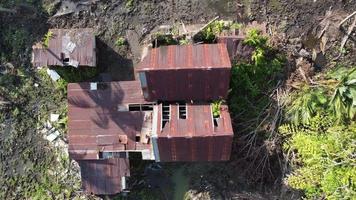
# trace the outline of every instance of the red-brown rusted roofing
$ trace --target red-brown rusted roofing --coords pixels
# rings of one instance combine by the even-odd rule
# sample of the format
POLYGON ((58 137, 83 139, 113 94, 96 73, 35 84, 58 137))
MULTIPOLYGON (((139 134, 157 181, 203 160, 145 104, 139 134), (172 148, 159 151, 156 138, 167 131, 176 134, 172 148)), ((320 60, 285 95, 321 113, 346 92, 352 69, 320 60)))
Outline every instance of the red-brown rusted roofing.
POLYGON ((231 65, 228 53, 225 44, 202 44, 200 45, 177 45, 161 46, 158 48, 154 48, 150 50, 148 54, 137 67, 137 71, 156 70, 184 69, 196 69, 225 68, 231 68, 231 65))
POLYGON ((50 66, 64 66, 62 58, 65 51, 69 56, 70 60, 77 61, 79 62, 79 66, 96 66, 95 39, 94 33, 93 29, 89 28, 82 28, 80 29, 50 29, 49 32, 53 33, 49 40, 47 48, 40 44, 41 43, 36 44, 31 48, 33 49, 32 56, 32 63, 35 67, 50 66), (72 52, 66 51, 66 46, 70 40, 70 43, 75 45, 75 46, 72 52))
POLYGON ((160 161, 219 161, 228 160, 230 156, 233 133, 230 116, 228 111, 228 107, 224 105, 221 106, 220 118, 216 119, 217 126, 214 125, 212 113, 212 109, 210 104, 187 104, 187 115, 186 119, 180 119, 179 117, 178 104, 170 104, 170 120, 161 130, 162 108, 162 104, 158 105, 157 128, 156 126, 159 156, 160 161))
POLYGON ((129 160, 124 158, 110 158, 112 159, 98 160, 91 160, 79 161, 80 169, 81 167, 82 186, 85 191, 89 193, 100 195, 100 194, 104 195, 109 195, 116 194, 120 192, 124 189, 122 183, 122 177, 126 177, 130 176, 129 167, 129 160))
POLYGON ((136 134, 140 134, 143 126, 153 113, 148 112, 132 111, 119 111, 119 106, 126 106, 131 103, 138 104, 150 103, 143 99, 139 81, 123 81, 121 82, 111 82, 98 84, 97 90, 90 90, 90 83, 72 83, 68 84, 68 129, 69 151, 72 158, 76 160, 87 159, 98 159, 98 151, 114 151, 135 150, 150 149, 150 144, 136 143, 135 138, 136 134))
MULTIPOLYGON (((161 130, 161 120, 158 120, 157 129, 157 133, 158 137, 194 137, 203 136, 228 135, 232 135, 233 132, 231 122, 230 116, 226 105, 221 106, 220 118, 217 122, 219 126, 214 126, 213 122, 212 109, 211 104, 187 104, 187 115, 186 119, 180 119, 178 116, 178 104, 170 104, 170 119, 168 123, 161 130)), ((161 119, 162 115, 162 103, 158 105, 158 119, 161 119)))
POLYGON ((204 44, 200 45, 179 45, 162 46, 158 48, 151 49, 148 54, 138 66, 137 70, 140 74, 140 78, 148 85, 142 89, 148 94, 145 97, 149 100, 174 101, 188 101, 192 100, 201 101, 209 101, 227 97, 230 79, 231 65, 228 53, 225 44, 204 44))

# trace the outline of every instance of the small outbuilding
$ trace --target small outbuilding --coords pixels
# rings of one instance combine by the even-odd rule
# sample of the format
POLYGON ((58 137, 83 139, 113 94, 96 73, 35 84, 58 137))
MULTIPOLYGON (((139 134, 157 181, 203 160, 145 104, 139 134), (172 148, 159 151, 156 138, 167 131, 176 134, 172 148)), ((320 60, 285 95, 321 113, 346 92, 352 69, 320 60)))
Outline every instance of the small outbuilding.
POLYGON ((89 28, 81 28, 79 29, 50 29, 45 37, 46 37, 45 41, 35 44, 32 48, 32 63, 35 67, 52 66, 68 66, 79 67, 77 66, 96 67, 96 46, 94 33, 93 29, 89 28))

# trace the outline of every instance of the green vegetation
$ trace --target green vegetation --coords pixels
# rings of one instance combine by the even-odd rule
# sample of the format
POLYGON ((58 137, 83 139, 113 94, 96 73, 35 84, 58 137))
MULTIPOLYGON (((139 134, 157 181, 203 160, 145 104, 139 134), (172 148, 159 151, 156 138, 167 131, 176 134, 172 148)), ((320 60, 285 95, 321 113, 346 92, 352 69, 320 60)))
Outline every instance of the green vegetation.
POLYGON ((8 29, 3 30, 0 34, 3 39, 2 42, 4 45, 4 47, 2 47, 2 51, 0 51, 0 56, 1 60, 19 59, 16 57, 22 54, 25 47, 28 43, 28 41, 27 37, 29 34, 27 30, 25 29, 19 29, 11 27, 8 29))
POLYGON ((207 43, 210 43, 214 42, 216 37, 224 31, 232 31, 234 30, 239 29, 243 26, 241 24, 229 22, 226 22, 222 20, 216 20, 203 29, 200 34, 197 34, 197 38, 194 39, 203 41, 207 43))
POLYGON ((310 124, 297 129, 291 133, 285 125, 280 128, 282 133, 287 133, 292 135, 289 141, 285 146, 286 151, 290 153, 294 152, 297 156, 296 160, 292 160, 292 167, 295 169, 292 174, 288 176, 288 183, 292 188, 304 190, 308 199, 317 199, 324 196, 327 199, 351 199, 356 196, 356 169, 354 155, 356 149, 355 145, 356 135, 356 125, 344 126, 333 126, 333 119, 326 114, 318 114, 311 119, 310 124))
POLYGON ((126 39, 123 37, 118 37, 116 41, 115 40, 115 44, 117 47, 124 46, 126 43, 126 39))
POLYGON ((189 44, 189 40, 186 38, 181 39, 179 41, 179 45, 188 45, 189 44))
POLYGON ((223 102, 222 100, 216 100, 218 101, 214 101, 212 104, 212 109, 213 117, 216 118, 220 117, 221 105, 223 102))
POLYGON ((274 49, 268 45, 266 37, 261 35, 258 30, 250 30, 245 40, 245 44, 255 48, 251 55, 251 59, 247 60, 243 60, 233 64, 232 72, 232 76, 230 84, 231 90, 229 96, 229 101, 230 109, 234 114, 242 113, 242 119, 250 119, 258 116, 262 109, 268 104, 269 98, 265 93, 265 91, 270 91, 277 83, 276 77, 281 70, 284 60, 283 56, 274 49))
POLYGON ((131 9, 133 8, 134 0, 127 0, 125 4, 126 8, 131 9))
POLYGON ((48 48, 49 44, 49 40, 53 37, 53 32, 49 31, 45 34, 45 35, 43 39, 43 42, 42 42, 45 48, 48 48))
POLYGON ((292 94, 287 107, 286 118, 287 122, 279 128, 282 135, 289 137, 284 148, 291 154, 296 154, 296 158, 291 160, 291 164, 294 171, 287 179, 291 187, 305 191, 306 197, 311 199, 325 197, 328 199, 351 199, 356 196, 356 168, 354 154, 356 151, 355 140, 356 142, 356 125, 354 121, 355 117, 356 101, 356 70, 341 67, 329 72, 326 77, 317 81, 317 87, 305 86, 292 94))
MULTIPOLYGON (((2 116, 1 122, 6 128, 1 130, 3 139, 0 142, 2 159, 0 183, 2 190, 0 193, 0 199, 8 199, 8 197, 14 197, 20 199, 49 199, 51 194, 56 196, 61 194, 63 198, 69 198, 70 193, 79 188, 79 185, 75 185, 67 184, 75 178, 60 173, 69 166, 69 160, 66 155, 61 155, 61 151, 53 151, 38 130, 42 129, 51 112, 60 113, 60 121, 65 121, 66 109, 66 103, 65 95, 57 90, 56 84, 49 79, 47 75, 37 74, 33 74, 22 68, 18 68, 16 74, 8 74, 0 77, 1 86, 5 83, 6 87, 0 87, 0 94, 11 103, 10 107, 1 109, 2 116), (67 159, 56 159, 59 155, 67 159)), ((61 122, 53 125, 63 134, 67 127, 61 122)))

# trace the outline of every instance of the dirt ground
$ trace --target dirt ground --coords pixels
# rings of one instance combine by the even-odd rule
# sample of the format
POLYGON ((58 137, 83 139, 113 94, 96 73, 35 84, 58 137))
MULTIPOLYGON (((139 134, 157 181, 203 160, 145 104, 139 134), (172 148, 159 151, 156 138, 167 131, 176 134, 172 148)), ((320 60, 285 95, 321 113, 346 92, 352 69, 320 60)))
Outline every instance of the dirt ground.
MULTIPOLYGON (((78 0, 74 3, 67 0, 57 1, 45 0, 44 5, 50 16, 42 15, 29 20, 17 19, 24 26, 29 26, 29 30, 34 36, 32 41, 37 40, 43 36, 48 28, 72 28, 87 27, 94 28, 97 38, 98 65, 103 73, 109 74, 112 80, 132 80, 134 76, 134 67, 140 59, 141 46, 148 35, 160 25, 170 25, 181 22, 186 24, 205 23, 217 16, 223 19, 236 20, 242 23, 247 23, 254 20, 267 23, 267 33, 273 33, 276 44, 289 56, 290 64, 286 67, 293 71, 296 67, 296 59, 301 56, 301 51, 306 52, 305 61, 310 68, 315 65, 312 60, 313 50, 317 52, 324 51, 324 57, 326 64, 321 65, 319 70, 337 62, 347 65, 356 65, 356 52, 355 41, 351 38, 342 51, 339 49, 342 37, 346 34, 338 29, 337 24, 345 17, 356 9, 356 2, 352 0, 302 0, 298 1, 286 0, 205 0, 166 0, 141 1, 131 0, 122 1, 112 0, 105 1, 95 0, 78 0), (128 41, 128 45, 121 46, 114 44, 119 37, 125 37, 128 41), (323 37, 327 39, 324 49, 319 46, 323 37), (327 24, 329 24, 322 37, 318 37, 327 24)), ((188 163, 184 164, 187 174, 191 177, 190 186, 192 190, 189 195, 193 199, 204 199, 208 197, 212 199, 296 199, 300 197, 298 192, 288 190, 283 186, 281 178, 281 169, 276 165, 275 171, 270 172, 269 180, 263 180, 263 184, 248 169, 252 167, 239 155, 240 149, 239 131, 236 130, 236 140, 231 161, 224 163, 188 163)), ((29 50, 20 59, 28 60, 29 50)), ((276 157, 271 157, 271 161, 278 162, 276 157)), ((169 171, 170 165, 162 165, 169 171)), ((142 171, 133 172, 134 176, 142 171)))

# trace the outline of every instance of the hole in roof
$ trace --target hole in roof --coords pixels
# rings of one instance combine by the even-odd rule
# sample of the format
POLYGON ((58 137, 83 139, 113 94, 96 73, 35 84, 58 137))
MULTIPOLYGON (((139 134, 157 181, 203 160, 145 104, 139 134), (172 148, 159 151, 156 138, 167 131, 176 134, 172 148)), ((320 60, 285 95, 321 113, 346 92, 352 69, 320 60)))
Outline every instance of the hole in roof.
POLYGON ((140 137, 141 139, 140 135, 136 135, 135 137, 135 141, 138 142, 140 142, 140 137))
POLYGON ((100 82, 98 83, 97 84, 97 89, 100 90, 104 90, 108 88, 109 88, 109 84, 107 83, 100 82))
POLYGON ((161 128, 163 129, 168 121, 170 120, 170 105, 167 103, 163 103, 162 106, 162 126, 161 128))
POLYGON ((186 119, 187 117, 187 108, 186 103, 182 102, 180 102, 179 104, 178 102, 178 107, 179 119, 186 119))

